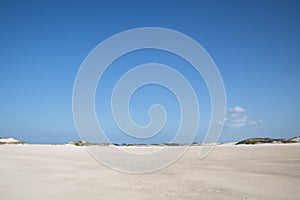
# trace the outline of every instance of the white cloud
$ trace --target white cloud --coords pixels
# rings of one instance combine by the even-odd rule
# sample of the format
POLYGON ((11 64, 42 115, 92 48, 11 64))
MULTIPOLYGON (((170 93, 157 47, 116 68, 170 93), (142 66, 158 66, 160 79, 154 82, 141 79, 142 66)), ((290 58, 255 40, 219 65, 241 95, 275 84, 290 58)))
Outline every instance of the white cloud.
POLYGON ((229 113, 242 113, 246 111, 245 109, 237 105, 234 107, 229 109, 229 113))
POLYGON ((259 119, 257 120, 259 124, 264 124, 264 121, 261 119, 259 119))
POLYGON ((252 125, 253 125, 257 124, 257 122, 252 120, 249 120, 249 124, 252 125))
MULTIPOLYGON (((242 127, 248 125, 262 124, 264 123, 262 119, 255 120, 251 119, 250 120, 246 114, 246 109, 243 108, 237 105, 234 107, 229 109, 227 113, 224 121, 224 124, 225 126, 238 128, 238 127, 242 127)), ((222 124, 223 122, 221 121, 220 120, 219 124, 222 124)))

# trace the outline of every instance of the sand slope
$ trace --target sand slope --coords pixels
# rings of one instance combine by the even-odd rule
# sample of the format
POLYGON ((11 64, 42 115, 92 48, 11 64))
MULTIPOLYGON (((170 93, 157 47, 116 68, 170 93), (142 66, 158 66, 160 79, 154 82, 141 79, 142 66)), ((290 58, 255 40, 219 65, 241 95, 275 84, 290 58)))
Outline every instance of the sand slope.
POLYGON ((177 162, 171 166, 155 173, 134 175, 118 172, 103 166, 89 156, 85 148, 68 145, 0 145, 0 200, 28 199, 32 200, 37 199, 75 200, 80 199, 135 199, 139 200, 148 199, 241 199, 298 199, 300 194, 300 144, 283 144, 281 145, 227 146, 217 146, 211 154, 203 160, 197 160, 197 154, 200 147, 193 147, 177 162))

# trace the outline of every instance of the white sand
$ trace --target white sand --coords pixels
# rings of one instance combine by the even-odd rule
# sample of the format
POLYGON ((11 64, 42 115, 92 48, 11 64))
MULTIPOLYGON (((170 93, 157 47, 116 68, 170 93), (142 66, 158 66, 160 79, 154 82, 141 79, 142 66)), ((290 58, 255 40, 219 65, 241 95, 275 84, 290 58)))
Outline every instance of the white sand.
POLYGON ((194 146, 177 162, 171 166, 160 171, 148 174, 135 175, 118 172, 105 167, 91 157, 83 147, 77 147, 69 145, 0 145, 0 200, 27 200, 49 199, 62 200, 119 199, 135 199, 139 200, 148 199, 193 199, 197 200, 204 199, 248 199, 299 199, 300 193, 300 144, 283 144, 276 145, 235 146, 231 145, 217 146, 211 154, 203 160, 198 160, 197 156, 200 147, 194 146))

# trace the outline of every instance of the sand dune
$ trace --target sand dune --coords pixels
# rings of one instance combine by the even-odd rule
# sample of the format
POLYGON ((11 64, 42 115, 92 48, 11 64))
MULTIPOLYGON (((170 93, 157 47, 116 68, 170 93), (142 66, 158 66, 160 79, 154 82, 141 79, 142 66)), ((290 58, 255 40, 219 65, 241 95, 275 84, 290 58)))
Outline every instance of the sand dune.
POLYGON ((239 146, 231 145, 217 146, 209 156, 202 160, 197 159, 200 146, 194 146, 177 162, 169 167, 157 172, 146 174, 126 174, 109 169, 93 159, 87 152, 85 148, 69 145, 0 145, 0 196, 1 200, 36 199, 76 200, 81 199, 154 199, 246 199, 299 199, 300 192, 299 188, 300 182, 300 144, 282 144, 280 145, 267 145, 239 146))
POLYGON ((12 138, 0 138, 0 144, 26 144, 26 142, 12 138))

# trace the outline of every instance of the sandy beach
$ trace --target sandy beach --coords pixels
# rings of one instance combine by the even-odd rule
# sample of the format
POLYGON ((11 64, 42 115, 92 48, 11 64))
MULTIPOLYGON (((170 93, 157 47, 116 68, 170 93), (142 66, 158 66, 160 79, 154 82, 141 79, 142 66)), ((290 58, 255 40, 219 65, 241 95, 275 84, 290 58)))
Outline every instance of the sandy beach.
POLYGON ((0 194, 1 200, 15 200, 20 199, 25 200, 50 199, 63 200, 70 199, 74 200, 85 199, 130 199, 134 200, 149 199, 238 199, 242 200, 259 199, 298 199, 300 194, 300 144, 273 144, 271 145, 243 145, 239 146, 231 145, 218 145, 209 156, 202 160, 197 159, 197 155, 201 147, 197 146, 191 147, 185 155, 172 165, 162 170, 153 173, 143 174, 128 174, 116 171, 102 165, 90 156, 84 147, 80 147, 69 145, 0 145, 0 194))

